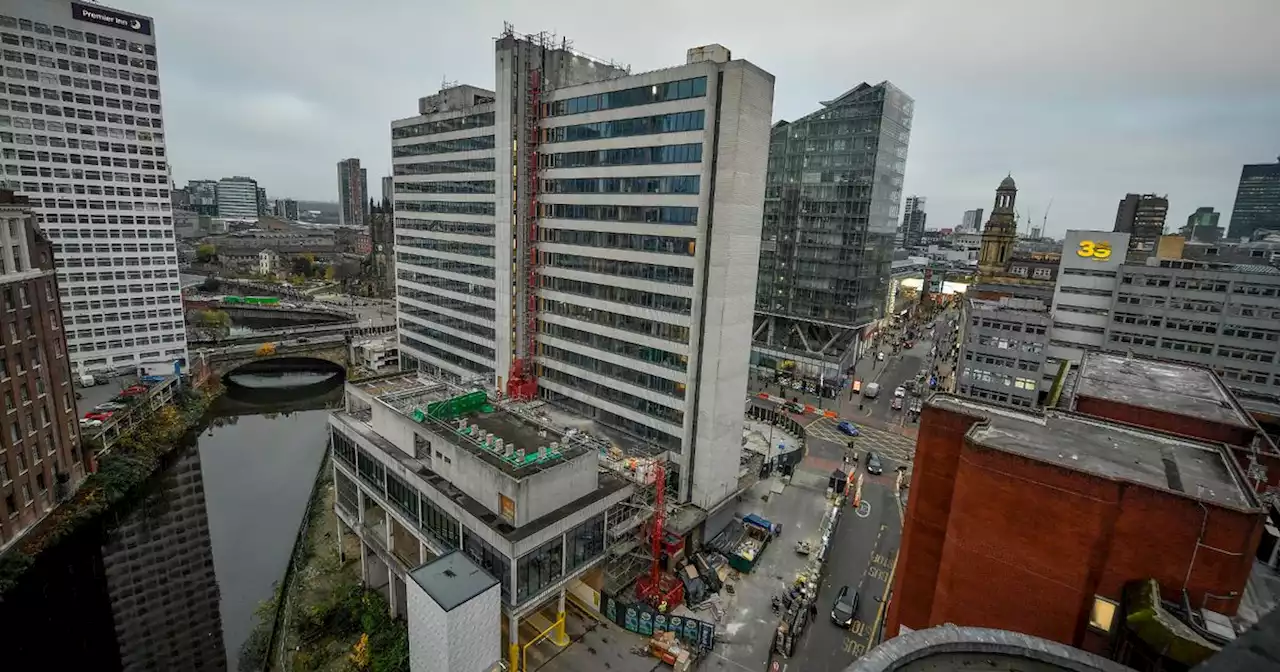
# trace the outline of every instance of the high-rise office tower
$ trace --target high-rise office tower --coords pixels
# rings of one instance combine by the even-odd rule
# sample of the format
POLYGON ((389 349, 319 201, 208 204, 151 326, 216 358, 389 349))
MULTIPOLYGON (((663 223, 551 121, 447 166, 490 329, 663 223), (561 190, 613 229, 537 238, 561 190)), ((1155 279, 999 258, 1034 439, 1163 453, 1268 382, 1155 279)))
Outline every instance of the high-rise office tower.
POLYGON ((218 182, 214 180, 190 180, 186 188, 190 199, 190 208, 199 215, 210 216, 218 216, 217 192, 218 182))
POLYGON ((0 417, 0 551, 51 510, 57 502, 68 496, 88 473, 81 450, 70 373, 63 340, 66 322, 61 316, 55 280, 52 244, 37 231, 27 198, 0 189, 0 323, 0 370, 6 412, 0 417))
POLYGON ((872 326, 883 316, 889 284, 913 108, 913 99, 887 81, 877 85, 861 84, 798 120, 773 125, 761 247, 752 362, 757 374, 782 383, 799 382, 808 389, 836 394, 872 326))
POLYGON ((259 187, 257 189, 257 209, 259 215, 266 215, 270 213, 270 208, 265 188, 259 187))
POLYGON ((1219 241, 1223 236, 1223 229, 1219 226, 1220 214, 1213 207, 1198 207, 1195 212, 1188 217, 1186 225, 1180 230, 1180 234, 1188 241, 1211 243, 1219 241))
POLYGON ((915 247, 919 245, 925 228, 927 218, 926 207, 927 198, 918 196, 910 196, 906 198, 901 225, 904 236, 904 247, 915 247))
POLYGON ((489 379, 513 396, 538 395, 671 453, 679 471, 679 497, 700 505, 721 501, 736 484, 751 321, 774 77, 716 45, 689 50, 686 64, 638 75, 576 53, 542 35, 527 37, 507 31, 496 43, 497 91, 457 85, 420 100, 418 116, 392 122, 400 351, 407 361, 448 377, 489 379))
POLYGON ((1256 231, 1261 229, 1280 230, 1280 156, 1276 162, 1267 164, 1247 164, 1243 166, 1227 236, 1234 239, 1249 238, 1256 231))
POLYGON ((386 204, 390 204, 394 199, 394 177, 389 175, 381 178, 381 203, 386 204))
POLYGON ((54 245, 69 354, 75 369, 116 368, 183 357, 186 353, 153 21, 149 18, 99 5, 56 0, 0 0, 0 38, 4 48, 6 81, 0 94, 9 128, 0 129, 8 186, 29 198, 41 226, 54 245))
POLYGON ((978 209, 970 210, 964 212, 961 225, 958 232, 967 233, 979 233, 984 223, 983 217, 984 211, 983 207, 978 209))
POLYGON ((367 171, 360 167, 360 162, 358 158, 349 158, 338 162, 339 212, 339 224, 353 226, 366 226, 369 197, 367 189, 367 171))
POLYGON ((242 176, 223 178, 218 181, 216 193, 218 217, 256 220, 259 213, 258 200, 259 196, 257 183, 253 178, 242 176))
POLYGON ((1163 235, 1168 206, 1168 197, 1151 194, 1139 194, 1129 193, 1119 203, 1113 232, 1130 234, 1127 260, 1134 263, 1141 263, 1154 252, 1159 238, 1163 235))

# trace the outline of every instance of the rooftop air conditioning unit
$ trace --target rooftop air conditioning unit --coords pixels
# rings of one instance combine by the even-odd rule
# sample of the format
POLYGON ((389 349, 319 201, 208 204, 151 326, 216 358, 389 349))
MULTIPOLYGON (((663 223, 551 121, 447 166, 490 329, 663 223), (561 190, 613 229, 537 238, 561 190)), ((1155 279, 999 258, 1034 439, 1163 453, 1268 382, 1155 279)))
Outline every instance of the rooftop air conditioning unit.
POLYGON ((502 438, 497 438, 494 444, 494 451, 500 453, 504 453, 505 447, 505 442, 502 438))
POLYGON ((547 459, 547 453, 548 451, 547 446, 543 445, 538 447, 538 460, 541 461, 547 459))
POLYGON ((525 450, 521 448, 515 450, 514 455, 515 459, 519 462, 523 462, 525 455, 525 450))

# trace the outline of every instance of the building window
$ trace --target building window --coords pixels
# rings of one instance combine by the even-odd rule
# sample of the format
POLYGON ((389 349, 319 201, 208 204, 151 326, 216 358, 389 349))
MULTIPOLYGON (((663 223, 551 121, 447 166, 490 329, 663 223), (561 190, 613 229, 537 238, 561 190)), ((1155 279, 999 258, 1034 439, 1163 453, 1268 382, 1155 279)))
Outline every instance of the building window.
POLYGON ((1096 595, 1090 612, 1089 627, 1104 633, 1109 634, 1112 630, 1114 623, 1115 616, 1118 610, 1118 602, 1096 595))
POLYGON ((453 549, 458 547, 458 539, 459 523, 454 517, 445 512, 424 496, 420 496, 421 516, 420 527, 424 531, 445 549, 453 549))
POLYGON ((352 468, 356 468, 355 445, 343 434, 334 429, 332 432, 332 442, 334 455, 341 461, 352 468))
POLYGON ((561 538, 557 537, 519 559, 517 565, 517 604, 537 595, 544 589, 552 584, 563 575, 563 547, 561 538))
POLYGON ((416 490, 393 473, 388 473, 386 477, 388 498, 396 507, 399 511, 407 516, 416 524, 420 523, 418 506, 419 502, 419 496, 416 490))
POLYGON ((358 474, 360 478, 370 485, 374 487, 379 494, 385 493, 385 469, 382 464, 370 456, 363 450, 357 450, 357 458, 358 474))
POLYGON ((577 526, 566 534, 568 572, 572 572, 602 554, 605 546, 604 531, 604 517, 602 513, 577 526))
POLYGON ((463 552, 472 559, 492 576, 500 581, 502 595, 505 601, 510 605, 510 562, 508 558, 470 531, 464 528, 463 533, 463 552))

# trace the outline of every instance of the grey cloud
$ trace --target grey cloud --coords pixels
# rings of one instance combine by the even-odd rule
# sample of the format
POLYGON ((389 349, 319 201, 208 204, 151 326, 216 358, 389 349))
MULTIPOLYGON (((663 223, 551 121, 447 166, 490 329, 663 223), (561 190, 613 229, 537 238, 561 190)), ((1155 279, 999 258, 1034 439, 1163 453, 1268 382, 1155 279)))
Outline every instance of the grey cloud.
POLYGON ((687 47, 719 41, 777 76, 776 118, 796 118, 858 82, 891 80, 917 100, 906 191, 928 196, 931 226, 953 226, 966 208, 989 207, 995 184, 1010 170, 1019 180, 1021 204, 1039 212, 1054 198, 1049 230, 1111 226, 1116 202, 1128 191, 1169 192, 1173 225, 1200 204, 1229 213, 1241 164, 1273 160, 1280 150, 1280 45, 1274 38, 1280 7, 1276 0, 1232 0, 1215 4, 1193 0, 902 0, 876 3, 829 0, 609 3, 575 0, 528 3, 423 2, 419 0, 220 0, 215 3, 166 0, 114 0, 123 8, 155 16, 171 156, 176 180, 246 173, 258 178, 270 195, 335 200, 337 160, 358 155, 375 178, 389 171, 389 121, 413 114, 418 97, 434 91, 444 79, 493 86, 492 40, 507 19, 523 32, 554 31, 572 38, 577 49, 647 70, 680 62, 687 47))

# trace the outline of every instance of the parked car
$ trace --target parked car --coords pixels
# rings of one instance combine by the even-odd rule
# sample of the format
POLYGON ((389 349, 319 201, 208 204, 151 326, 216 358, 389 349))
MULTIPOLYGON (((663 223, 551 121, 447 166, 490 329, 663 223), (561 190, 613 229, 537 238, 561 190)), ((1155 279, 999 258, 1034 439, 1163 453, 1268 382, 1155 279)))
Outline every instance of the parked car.
POLYGON ((124 404, 113 402, 105 402, 107 403, 100 404, 93 409, 94 412, 103 412, 114 411, 126 408, 124 404))
POLYGON ((883 464, 877 453, 873 451, 868 451, 867 456, 867 472, 873 475, 879 475, 883 473, 883 464))
POLYGON ((83 417, 86 419, 93 420, 106 421, 112 417, 113 413, 112 411, 102 411, 100 412, 89 412, 83 417))
POLYGON ((103 424, 101 420, 95 420, 87 418, 81 418, 79 422, 81 427, 97 427, 103 424))
POLYGON ((891 409, 897 411, 903 409, 903 399, 900 397, 895 397, 891 403, 891 409))
POLYGON ((853 437, 859 436, 859 430, 854 424, 846 420, 843 420, 838 423, 837 427, 840 432, 853 437))
POLYGON ((832 621, 841 628, 850 628, 855 618, 858 601, 858 593, 850 590, 846 584, 840 588, 834 601, 831 613, 832 621))
POLYGON ((894 398, 901 398, 905 396, 906 392, 905 388, 899 385, 894 391, 894 398))
POLYGON ((147 386, 139 385, 135 385, 124 389, 118 395, 125 397, 145 394, 148 390, 147 386))

